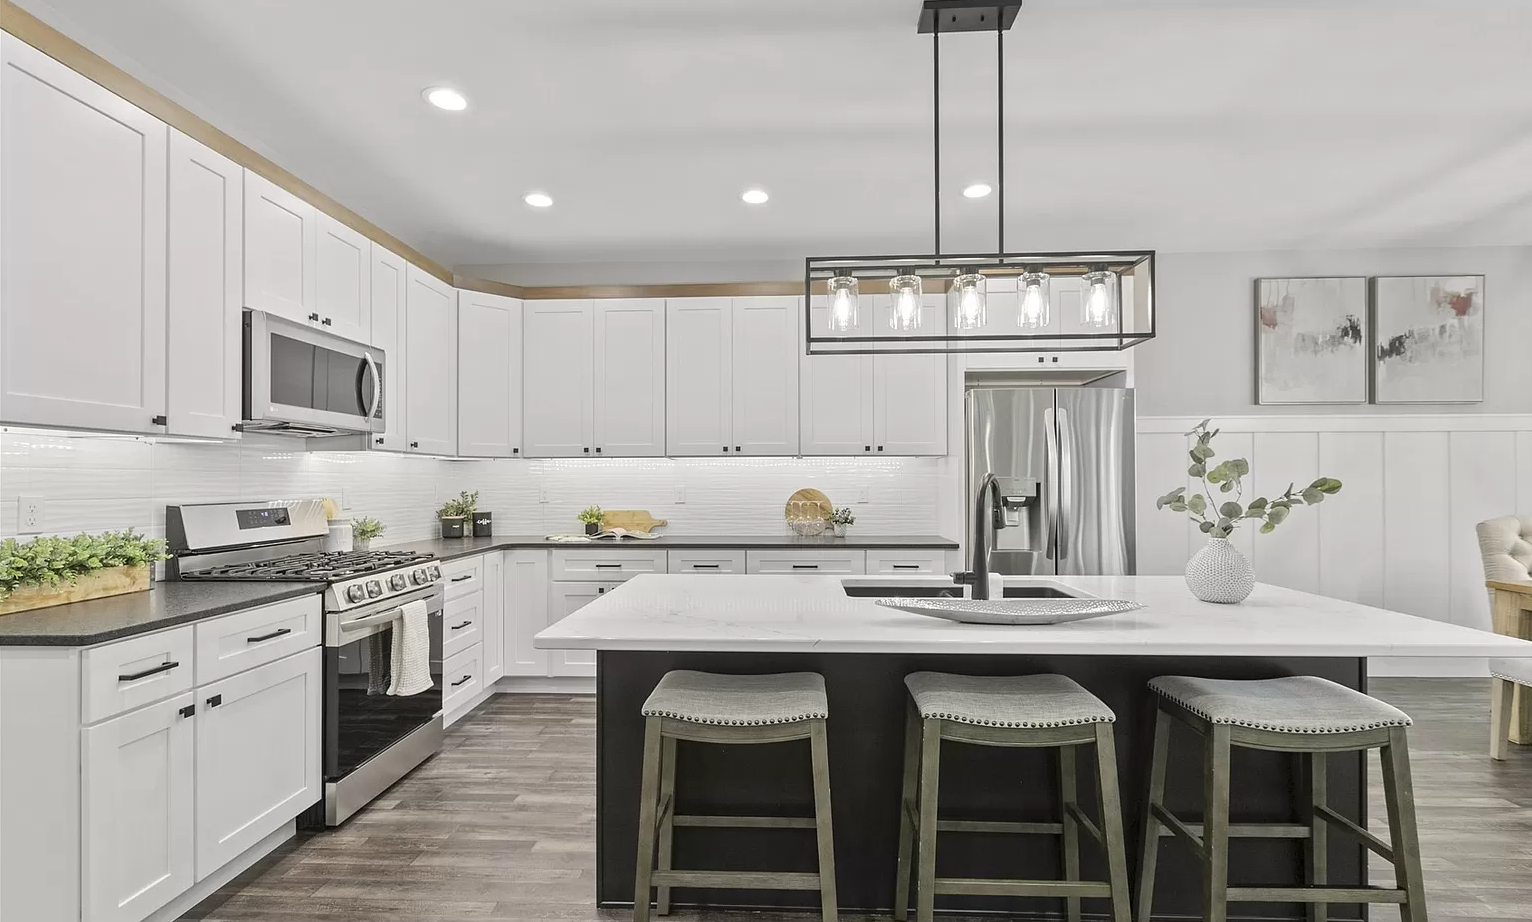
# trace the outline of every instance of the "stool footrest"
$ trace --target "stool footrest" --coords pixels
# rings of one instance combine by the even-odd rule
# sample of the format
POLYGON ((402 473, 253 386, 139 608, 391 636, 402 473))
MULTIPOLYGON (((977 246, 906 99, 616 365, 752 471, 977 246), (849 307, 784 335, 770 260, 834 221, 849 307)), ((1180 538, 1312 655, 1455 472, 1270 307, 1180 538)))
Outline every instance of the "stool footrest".
POLYGON ((939 820, 936 825, 939 832, 999 833, 1045 835, 1062 835, 1062 823, 959 820, 939 820))
POLYGON ((936 878, 934 882, 934 893, 960 895, 1062 897, 1108 897, 1112 896, 1110 884, 1103 882, 952 878, 936 878))
POLYGON ((816 828, 816 820, 811 817, 737 816, 703 815, 675 815, 671 821, 675 827, 752 828, 798 828, 811 829, 816 828))
POLYGON ((1394 862, 1394 849, 1390 844, 1327 806, 1317 805, 1313 808, 1317 817, 1322 818, 1340 831, 1347 832, 1356 837, 1368 848, 1386 860, 1394 862))
POLYGON ((1227 888, 1227 901, 1329 903, 1393 903, 1404 904, 1407 900, 1407 892, 1401 889, 1364 887, 1231 887, 1227 888))
POLYGON ((819 890, 821 885, 820 874, 812 872, 709 871, 705 870, 654 870, 650 882, 656 886, 715 888, 800 890, 819 890))

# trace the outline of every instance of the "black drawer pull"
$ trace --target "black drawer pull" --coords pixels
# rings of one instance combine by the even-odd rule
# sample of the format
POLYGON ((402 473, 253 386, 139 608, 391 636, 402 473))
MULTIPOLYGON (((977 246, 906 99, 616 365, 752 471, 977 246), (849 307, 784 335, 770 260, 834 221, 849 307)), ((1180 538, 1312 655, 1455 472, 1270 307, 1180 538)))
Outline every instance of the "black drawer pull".
POLYGON ((806 570, 815 570, 819 568, 819 564, 792 564, 792 569, 799 570, 799 569, 806 570))
POLYGON ((623 565, 620 563, 597 563, 593 565, 597 569, 620 569, 623 565))
POLYGON ((134 681, 177 668, 180 664, 175 661, 170 661, 137 673, 125 675, 119 675, 118 680, 122 682, 134 681))
POLYGON ((453 577, 450 581, 454 583, 465 581, 473 578, 473 574, 470 573, 455 577, 453 577))
POLYGON ((714 570, 719 569, 720 565, 716 563, 705 564, 703 563, 696 563, 692 565, 694 569, 712 569, 714 570))
POLYGON ((209 708, 218 707, 222 702, 222 694, 214 695, 206 699, 206 703, 209 708))
POLYGON ((247 643, 258 643, 288 634, 292 632, 290 628, 281 628, 271 633, 255 637, 247 637, 247 643))
POLYGON ((920 565, 911 563, 895 563, 892 565, 894 570, 915 570, 919 569, 920 565))
POLYGON ((456 631, 470 626, 474 623, 470 620, 457 625, 452 626, 450 629, 456 631))
POLYGON ((179 716, 183 718, 192 717, 195 713, 195 705, 191 704, 183 707, 178 710, 179 716))
POLYGON ((472 675, 465 675, 460 679, 449 684, 453 687, 457 687, 472 680, 472 675))

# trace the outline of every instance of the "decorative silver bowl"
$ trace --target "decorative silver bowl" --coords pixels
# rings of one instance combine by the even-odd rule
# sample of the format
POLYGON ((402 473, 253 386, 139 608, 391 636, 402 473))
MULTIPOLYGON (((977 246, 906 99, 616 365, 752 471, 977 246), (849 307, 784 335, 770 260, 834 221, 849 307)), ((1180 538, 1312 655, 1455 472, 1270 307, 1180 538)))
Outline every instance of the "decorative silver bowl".
POLYGON ((1085 598, 1011 599, 982 600, 893 597, 874 600, 875 604, 907 612, 964 623, 998 625, 1047 625, 1077 621, 1136 610, 1142 607, 1139 603, 1121 600, 1085 598))

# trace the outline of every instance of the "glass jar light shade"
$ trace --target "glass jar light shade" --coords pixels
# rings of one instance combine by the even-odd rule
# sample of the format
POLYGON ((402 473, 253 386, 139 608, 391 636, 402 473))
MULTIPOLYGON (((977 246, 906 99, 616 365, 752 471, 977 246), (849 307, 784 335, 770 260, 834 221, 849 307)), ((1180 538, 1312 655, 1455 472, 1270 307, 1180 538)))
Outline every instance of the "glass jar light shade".
POLYGON ((853 332, 859 327, 858 314, 859 287, 857 279, 847 276, 836 276, 828 281, 828 315, 829 329, 833 332, 853 332))
POLYGON ((954 328, 961 330, 976 330, 984 327, 986 318, 986 299, 987 283, 985 277, 977 272, 956 276, 948 290, 948 309, 954 328))
POLYGON ((1048 327, 1050 322, 1050 276, 1045 271, 1024 272, 1018 279, 1020 290, 1020 300, 1017 318, 1017 326, 1023 329, 1042 329, 1048 327))
POLYGON ((889 326, 895 330, 917 330, 921 328, 922 316, 923 283, 919 276, 908 274, 894 277, 889 283, 891 298, 891 308, 889 316, 889 326))
POLYGON ((1103 269, 1086 273, 1081 277, 1084 285, 1081 302, 1081 322, 1083 326, 1097 328, 1116 328, 1118 324, 1118 280, 1114 273, 1103 269))

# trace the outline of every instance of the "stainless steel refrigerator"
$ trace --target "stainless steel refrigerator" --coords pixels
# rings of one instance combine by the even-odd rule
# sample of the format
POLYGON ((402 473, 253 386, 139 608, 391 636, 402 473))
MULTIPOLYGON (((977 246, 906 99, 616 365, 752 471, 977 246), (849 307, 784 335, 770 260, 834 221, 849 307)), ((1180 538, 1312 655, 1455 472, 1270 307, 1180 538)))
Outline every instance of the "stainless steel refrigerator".
POLYGON ((1136 573, 1134 502, 1134 406, 1132 389, 1080 386, 1076 387, 971 387, 965 392, 966 442, 968 464, 966 502, 969 569, 978 569, 972 558, 974 497, 982 478, 988 473, 996 475, 1000 498, 995 514, 990 572, 1023 575, 1119 575, 1136 573))

